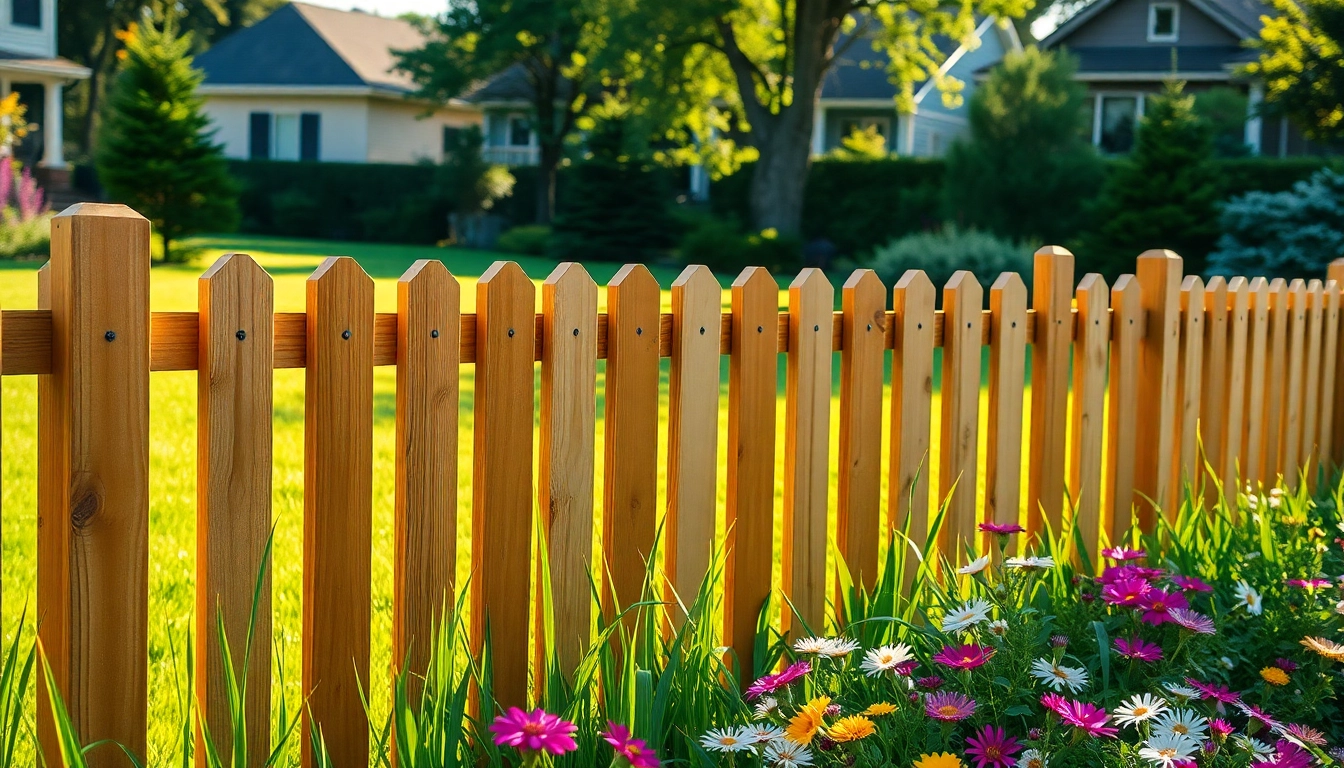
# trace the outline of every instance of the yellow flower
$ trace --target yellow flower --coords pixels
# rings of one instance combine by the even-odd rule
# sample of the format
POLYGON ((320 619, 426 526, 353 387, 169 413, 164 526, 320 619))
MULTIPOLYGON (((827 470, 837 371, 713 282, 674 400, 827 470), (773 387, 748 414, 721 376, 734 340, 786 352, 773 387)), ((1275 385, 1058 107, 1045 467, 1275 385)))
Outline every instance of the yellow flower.
POLYGON ((896 706, 887 702, 879 702, 871 705, 861 713, 862 715, 879 716, 889 714, 897 710, 896 706))
POLYGON ((1268 683, 1275 686, 1282 686, 1287 685, 1290 681, 1286 672, 1280 668, 1271 666, 1261 669, 1259 673, 1262 678, 1268 683))
POLYGON ((831 702, 830 697, 822 696, 813 699, 803 706, 790 721, 785 733, 786 738, 794 743, 803 745, 810 744, 817 732, 824 726, 823 717, 831 702))
POLYGON ((1323 657, 1335 661, 1344 661, 1344 645, 1339 644, 1325 638, 1317 637, 1306 637, 1300 642, 1303 646, 1323 657))
POLYGON ((872 735, 875 731, 874 722, 861 715, 852 715, 840 719, 827 729, 827 735, 834 741, 841 743, 860 740, 872 735))
POLYGON ((927 754, 923 755, 913 763, 913 768, 963 768, 963 764, 957 756, 951 753, 935 753, 931 755, 927 754))

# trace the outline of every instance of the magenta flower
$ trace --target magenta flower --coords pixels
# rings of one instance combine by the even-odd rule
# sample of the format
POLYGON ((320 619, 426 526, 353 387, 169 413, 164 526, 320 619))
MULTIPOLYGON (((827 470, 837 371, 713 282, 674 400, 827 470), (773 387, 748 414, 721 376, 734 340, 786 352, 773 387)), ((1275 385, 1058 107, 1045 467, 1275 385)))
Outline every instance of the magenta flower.
POLYGON ((937 654, 932 657, 933 662, 954 668, 966 670, 978 668, 987 662, 993 656, 993 649, 971 643, 960 647, 946 646, 937 654))
POLYGON ((949 691, 941 691, 928 695, 925 700, 925 710, 928 717, 944 722, 957 722, 965 719, 973 715, 976 709, 976 702, 963 694, 949 691))
POLYGON ((1065 701, 1061 708, 1057 711, 1064 723, 1083 731, 1090 736, 1096 737, 1100 736, 1114 738, 1118 733, 1118 728, 1106 725, 1110 717, 1105 710, 1093 704, 1079 701, 1065 701))
POLYGON ((547 752, 553 756, 577 750, 577 745, 572 736, 578 729, 575 725, 538 708, 529 713, 517 707, 510 707, 506 713, 497 717, 488 729, 495 733, 494 743, 501 746, 510 746, 530 752, 547 752))
POLYGON ((629 729, 624 725, 609 721, 607 730, 600 735, 613 749, 618 757, 622 758, 629 764, 630 768, 659 768, 659 761, 655 750, 648 747, 645 741, 633 737, 629 729))
POLYGON ((1276 743, 1275 753, 1271 758, 1253 760, 1250 768, 1308 768, 1315 762, 1312 754, 1298 745, 1285 739, 1281 739, 1276 743))
POLYGON ((1326 579, 1290 579, 1285 582, 1289 586, 1310 590, 1325 589, 1331 586, 1332 582, 1326 579))
POLYGON ((764 675, 747 688, 744 695, 746 699, 754 699, 768 693, 772 693, 781 689, 801 678, 811 671, 810 663, 806 661, 800 661, 792 664, 780 673, 764 675))
POLYGON ((930 691, 939 689, 942 685, 944 681, 940 676, 933 675, 918 678, 915 682, 917 687, 930 691))
POLYGON ((976 734, 965 739, 968 746, 965 753, 976 762, 977 768, 1008 768, 1014 764, 1014 756, 1023 749, 1015 737, 1007 737, 1003 728, 990 725, 983 725, 976 734))
POLYGON ((1067 700, 1057 693, 1051 692, 1044 693, 1040 700, 1042 705, 1045 709, 1063 717, 1068 704, 1067 700))
POLYGON ((1109 604, 1125 606, 1140 605, 1142 601, 1152 589, 1147 581, 1137 578, 1124 578, 1105 585, 1102 591, 1102 599, 1109 604))
POLYGON ((1282 728, 1282 724, 1277 720, 1257 706, 1243 701, 1239 701, 1235 704, 1241 712, 1253 721, 1257 721, 1266 727, 1272 729, 1278 729, 1282 728))
POLYGON ((1182 592, 1170 592, 1164 589, 1153 589, 1141 599, 1139 604, 1143 614, 1140 620, 1158 627, 1170 620, 1169 614, 1172 609, 1188 609, 1189 603, 1182 592))
POLYGON ((990 521, 986 521, 979 524, 979 530, 983 532, 1006 536, 1013 534, 1025 532, 1024 528, 1016 524, 1003 524, 990 521))
POLYGON ((1282 729, 1284 734, 1306 744, 1310 744, 1319 747, 1323 747, 1327 744, 1327 740, 1325 736, 1320 730, 1305 725, 1295 724, 1288 724, 1282 729))
POLYGON ((1274 665, 1285 672, 1290 673, 1295 672, 1299 668, 1297 662, 1282 657, 1275 660, 1274 665))
POLYGON ((1198 634, 1215 635, 1215 626, 1212 619, 1192 610, 1179 608, 1168 611, 1168 617, 1170 621, 1187 630, 1198 634))
POLYGON ((1200 699, 1217 701, 1215 709, 1220 713, 1224 713, 1226 704, 1239 704, 1241 700, 1240 693, 1232 692, 1226 685, 1209 683, 1205 683, 1186 676, 1185 680, 1188 685, 1200 692, 1200 699))
POLYGON ((1103 549, 1101 553, 1105 558, 1121 562, 1143 559, 1148 556, 1145 550, 1137 550, 1121 546, 1103 549))
POLYGON ((1150 663, 1161 660, 1164 655, 1159 645, 1147 642, 1136 636, 1129 639, 1121 638, 1115 639, 1114 644, 1119 654, 1125 658, 1150 663))
POLYGON ((1210 734, 1216 741, 1221 742, 1234 732, 1234 728, 1227 720, 1220 718, 1216 718, 1209 721, 1210 734))
POLYGON ((898 676, 907 677, 911 675, 918 665, 918 661, 913 660, 898 663, 892 670, 894 674, 898 676))
POLYGON ((1179 575, 1172 576, 1172 581, 1175 585, 1184 590, 1205 593, 1212 592, 1212 586, 1208 584, 1198 577, 1179 575))
POLYGON ((798 661, 791 664, 778 674, 779 681, 784 685, 791 684, 811 672, 811 664, 807 661, 798 661))

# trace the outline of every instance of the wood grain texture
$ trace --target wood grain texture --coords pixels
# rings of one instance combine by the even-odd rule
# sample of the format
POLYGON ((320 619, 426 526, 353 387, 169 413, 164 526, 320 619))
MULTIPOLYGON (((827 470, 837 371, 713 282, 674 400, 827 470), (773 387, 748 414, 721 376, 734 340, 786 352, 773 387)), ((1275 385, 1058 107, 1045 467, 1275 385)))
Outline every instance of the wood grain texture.
POLYGON ((446 610, 453 606, 457 540, 459 371, 460 285, 440 261, 418 260, 397 280, 397 358, 393 555, 393 665, 411 671, 410 695, 418 694, 416 676, 426 673, 436 634, 446 610))
POLYGON ((1283 435, 1285 424, 1285 401, 1288 395, 1287 376, 1290 316, 1288 284, 1281 278, 1276 278, 1269 283, 1269 313, 1263 425, 1261 482, 1271 485, 1277 483, 1284 470, 1283 455, 1283 435))
MULTIPOLYGON (((1334 467, 1344 467, 1344 347, 1344 327, 1336 326, 1340 345, 1336 347, 1335 368, 1335 380, 1336 385, 1333 389, 1333 421, 1331 442, 1334 467)), ((1327 279, 1335 282, 1338 289, 1344 292, 1344 258, 1339 258, 1332 261, 1328 267, 1327 279)), ((1344 322, 1344 312, 1342 316, 1340 322, 1344 322)))
POLYGON ((1283 419, 1279 444, 1280 468, 1287 489, 1296 490, 1299 484, 1304 456, 1300 453, 1302 434, 1304 430, 1303 416, 1306 352, 1307 294, 1305 282, 1299 278, 1291 281, 1288 291, 1288 338, 1283 419))
POLYGON ((1135 479, 1138 448, 1136 422, 1139 411, 1139 348, 1144 335, 1145 317, 1138 282, 1134 275, 1120 275, 1111 291, 1112 323, 1108 388, 1107 445, 1108 458, 1101 529, 1112 545, 1121 543, 1132 522, 1135 503, 1135 479))
POLYGON ((748 267, 732 284, 733 344, 729 368, 729 394, 727 492, 726 506, 727 552, 724 605, 724 633, 738 659, 740 680, 754 677, 753 645, 758 615, 771 590, 774 513, 774 465, 777 371, 776 339, 768 331, 778 311, 778 285, 764 268, 748 267))
MULTIPOLYGON (((123 205, 78 204, 53 218, 50 269, 42 297, 52 317, 51 372, 39 380, 37 627, 46 654, 81 743, 113 738, 144 761, 147 735, 149 432, 149 222, 123 205)), ((61 765, 43 684, 38 686, 38 719, 41 748, 49 765, 61 765)), ((113 749, 89 754, 90 766, 122 765, 125 758, 113 749)))
MULTIPOLYGON (((543 314, 538 484, 541 529, 545 531, 552 593, 555 651, 564 674, 572 674, 589 645, 592 621, 590 574, 593 552, 596 386, 596 336, 598 291, 595 283, 580 263, 566 262, 557 266, 542 285, 543 314)), ((543 662, 544 642, 537 642, 539 660, 543 662)), ((538 630, 544 633, 547 625, 540 621, 538 630)))
POLYGON ((1233 500, 1239 484, 1238 478, 1245 477, 1245 427, 1247 416, 1247 365, 1251 316, 1249 282, 1239 275, 1228 282, 1227 309, 1228 332, 1226 366, 1226 385, 1224 405, 1224 446, 1219 463, 1215 464, 1224 497, 1233 500))
POLYGON ((983 289, 970 271, 961 270, 954 273, 944 289, 945 330, 941 395, 939 497, 946 500, 947 511, 938 539, 942 555, 955 563, 960 560, 963 547, 976 541, 977 508, 976 489, 978 458, 978 415, 981 374, 981 309, 983 305, 983 289))
MULTIPOLYGON (((1216 471, 1225 464, 1228 442, 1226 427, 1228 416, 1229 369, 1227 363, 1229 348, 1229 300, 1227 283, 1221 275, 1210 278, 1201 297, 1204 317, 1202 346, 1204 355, 1202 363, 1202 379, 1200 388, 1199 429, 1204 448, 1204 461, 1216 471)), ((1197 468, 1198 476, 1204 484, 1205 506, 1210 509, 1219 498, 1214 484, 1221 482, 1220 476, 1209 477, 1202 462, 1197 468)))
POLYGON ((1032 363, 1031 421, 1027 505, 1027 537, 1041 535, 1044 531, 1044 520, 1048 520, 1052 530, 1060 531, 1065 491, 1069 372, 1072 338, 1070 323, 1074 284, 1074 256, 1063 248, 1048 246, 1035 252, 1033 300, 1036 311, 1032 363))
MULTIPOLYGON (((218 639, 218 622, 224 622, 235 674, 246 687, 245 726, 248 737, 248 767, 261 768, 269 752, 271 677, 271 565, 264 558, 272 524, 272 349, 273 280, 246 254, 227 254, 219 259, 198 279, 198 303, 200 308, 197 442, 196 665, 196 695, 222 760, 230 761, 232 728, 223 654, 218 639)), ((205 754, 204 732, 197 724, 197 754, 205 754)))
MULTIPOLYGON (((894 330, 895 341, 892 362, 890 456, 887 521, 888 528, 896 531, 907 530, 911 543, 922 548, 926 542, 929 529, 929 490, 933 364, 933 329, 935 298, 934 288, 924 271, 907 270, 893 288, 894 330)), ((914 575, 914 568, 906 567, 906 589, 914 575)))
POLYGON ((1251 279, 1249 286, 1250 298, 1249 337, 1247 364, 1247 392, 1245 412, 1245 437, 1243 441, 1244 460, 1241 479, 1252 486, 1263 481, 1265 468, 1266 390, 1267 366, 1269 358, 1268 343, 1270 293, 1268 283, 1262 276, 1251 279))
POLYGON ((1344 420, 1344 413, 1337 409, 1339 390, 1344 383, 1339 376, 1338 362, 1344 354, 1340 347, 1344 337, 1341 333, 1341 283, 1331 279, 1326 282, 1324 289, 1324 335, 1323 344, 1321 397, 1321 413, 1318 455, 1323 466, 1330 470, 1337 468, 1335 436, 1337 426, 1344 420))
POLYGON ((1204 350, 1204 283, 1198 276, 1190 275, 1182 279, 1180 298, 1180 335, 1178 355, 1176 438, 1177 453, 1174 458, 1173 479, 1175 484, 1173 503, 1178 503, 1184 498, 1185 488, 1189 485, 1197 494, 1201 470, 1199 419, 1202 397, 1204 350))
POLYGON ((786 630, 810 635, 824 632, 829 476, 829 454, 834 290, 821 270, 807 267, 792 282, 789 289, 790 346, 787 354, 783 514, 783 546, 781 578, 793 610, 785 611, 786 630), (791 618, 800 619, 807 629, 792 623, 791 618))
MULTIPOLYGON (((1078 333, 1074 345, 1072 426, 1070 432, 1070 494, 1075 506, 1076 523, 1081 537, 1094 563, 1098 562, 1102 515, 1103 450, 1106 439, 1105 404, 1111 332, 1109 309, 1109 289, 1102 275, 1091 272, 1082 278, 1077 289, 1078 333)), ((1075 564, 1081 564, 1081 558, 1075 552, 1075 564)))
POLYGON ((307 280, 307 362, 305 371, 304 530, 302 683, 308 706, 304 715, 303 763, 312 766, 315 759, 308 734, 316 724, 321 727, 330 755, 338 763, 361 764, 368 759, 368 730, 359 690, 369 691, 371 588, 373 368, 373 282, 352 258, 328 257, 307 280))
POLYGON ((877 581, 879 532, 882 528, 880 501, 881 477, 882 404, 886 330, 888 323, 885 288, 873 270, 854 270, 842 288, 842 347, 840 369, 837 517, 837 546, 854 582, 871 589, 877 581))
POLYGON ((1321 375, 1324 311, 1323 301, 1324 297, 1322 281, 1313 278, 1307 285, 1305 357, 1302 414, 1302 429, 1300 437, 1299 459, 1308 488, 1313 492, 1316 488, 1320 421, 1321 375))
MULTIPOLYGON (((670 580, 668 603, 690 605, 708 571, 715 539, 720 361, 717 327, 721 317, 722 291, 712 272, 703 265, 688 266, 671 285, 673 327, 670 353, 667 488, 667 507, 664 526, 665 554, 664 569, 670 580)), ((668 608, 672 624, 679 627, 685 616, 679 606, 668 608)))
POLYGON ((474 439, 472 525, 472 562, 490 565, 476 570, 471 581, 470 645, 479 654, 489 629, 493 657, 512 661, 494 665, 494 696, 501 707, 526 706, 528 693, 528 660, 529 622, 528 602, 519 596, 528 595, 531 574, 533 429, 535 302, 535 286, 516 263, 499 261, 486 270, 477 283, 476 364, 473 421, 474 439))
POLYGON ((654 554, 656 531, 659 362, 656 329, 659 317, 660 287, 644 265, 626 265, 611 279, 607 294, 609 311, 608 350, 604 393, 605 409, 603 541, 607 576, 603 607, 609 617, 641 599, 647 564, 654 554))
POLYGON ((1141 300, 1146 319, 1139 355, 1139 412, 1135 422, 1137 443, 1139 447, 1134 486, 1138 492, 1138 517, 1141 530, 1148 533, 1154 530, 1154 516, 1159 510, 1169 516, 1174 515, 1177 486, 1173 457, 1177 451, 1178 397, 1178 358, 1181 333, 1180 312, 1181 258, 1169 250, 1149 250, 1139 256, 1136 271, 1141 300))
MULTIPOLYGON (((1027 289, 1017 273, 1002 273, 990 287, 991 334, 989 356, 988 429, 985 486, 985 519, 1004 524, 1020 524, 1022 440, 1025 380, 1027 313, 1027 289)), ((980 543, 982 552, 995 552, 994 534, 983 534, 980 543)))

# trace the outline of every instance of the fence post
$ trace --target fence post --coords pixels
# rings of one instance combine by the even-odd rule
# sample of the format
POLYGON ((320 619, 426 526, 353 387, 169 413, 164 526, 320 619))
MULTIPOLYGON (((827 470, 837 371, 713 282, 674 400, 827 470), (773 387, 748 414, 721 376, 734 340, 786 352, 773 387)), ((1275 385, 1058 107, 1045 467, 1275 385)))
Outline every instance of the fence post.
MULTIPOLYGON (((1025 376, 1027 316, 1027 290, 1018 273, 1002 273, 991 286, 989 300, 991 316, 989 363, 988 430, 985 489, 985 519, 1000 523, 1016 524, 1020 523, 1022 437, 1025 376)), ((995 552, 993 534, 984 534, 981 538, 982 552, 995 552)))
POLYGON ((1132 523, 1135 498, 1135 480, 1138 449, 1135 426, 1139 410, 1139 348, 1144 331, 1144 316, 1140 299, 1140 287, 1134 275, 1120 275, 1111 291, 1112 322, 1109 379, 1109 406, 1107 426, 1108 456, 1103 523, 1099 526, 1112 544, 1119 544, 1132 523))
MULTIPOLYGON (((223 682, 224 660, 216 622, 223 621, 235 673, 246 683, 245 724, 249 738, 249 765, 260 768, 269 752, 271 684, 271 566, 263 560, 271 528, 273 333, 273 280, 246 254, 227 254, 215 262, 198 280, 198 349, 196 655, 196 695, 223 761, 230 762, 232 750, 229 694, 223 682), (243 652, 254 615, 255 625, 245 669, 243 652)), ((197 755, 205 755, 204 730, 197 723, 197 755)))
POLYGON ((1332 278, 1326 282, 1324 300, 1324 351, 1322 363, 1322 387, 1321 424, 1319 453, 1321 465, 1328 470, 1339 465, 1335 458, 1337 447, 1334 436, 1344 421, 1344 414, 1338 409, 1342 406, 1336 401, 1344 394, 1338 391, 1341 380, 1340 362, 1344 357, 1344 351, 1340 350, 1341 339, 1340 316, 1341 290, 1344 286, 1332 278))
POLYGON ((1318 453, 1320 424, 1321 374, 1324 312, 1323 303, 1323 287, 1319 278, 1308 281, 1306 310, 1307 316, 1305 373, 1301 443, 1299 454, 1308 489, 1314 493, 1316 487, 1316 471, 1319 461, 1318 453))
MULTIPOLYGON (((935 290, 924 271, 907 270, 893 288, 894 342, 892 361, 890 455, 887 526, 894 532, 906 529, 911 542, 918 548, 925 547, 929 526, 929 489, 934 336, 935 290)), ((907 592, 914 578, 916 567, 907 558, 903 587, 907 592)))
MULTIPOLYGON (((1331 441, 1333 451, 1332 460, 1335 467, 1344 466, 1344 385, 1344 349, 1339 348, 1344 344, 1344 328, 1340 324, 1340 320, 1335 320, 1334 325, 1338 341, 1334 348, 1335 364, 1332 413, 1333 417, 1333 427, 1331 441)), ((1344 258, 1337 258, 1330 263, 1327 273, 1327 279, 1335 282, 1338 291, 1344 292, 1344 258)), ((1340 312, 1341 318, 1344 318, 1344 312, 1340 312)))
MULTIPOLYGON (((1076 523, 1084 545, 1093 557, 1099 552, 1102 487, 1102 460, 1105 441, 1105 409, 1107 369, 1112 325, 1108 316, 1109 300, 1108 287, 1102 275, 1090 273, 1082 278, 1077 289, 1077 332, 1074 346, 1073 383, 1074 401, 1071 436, 1070 492, 1076 508, 1076 523)), ((1075 553, 1075 563, 1082 563, 1081 553, 1075 553)), ((1093 565, 1101 561, 1094 557, 1093 565)))
POLYGON ((1043 534, 1043 517, 1056 533, 1060 532, 1065 490, 1065 470, 1067 415, 1070 358, 1072 342, 1071 307, 1074 291, 1074 256, 1068 250, 1055 246, 1047 246, 1037 251, 1034 258, 1033 288, 1033 305, 1036 311, 1032 358, 1032 382, 1030 452, 1028 469, 1027 526, 1029 537, 1043 534))
MULTIPOLYGON (((112 738, 144 761, 147 735, 148 594, 149 308, 150 227, 147 220, 123 205, 76 204, 53 219, 48 290, 41 291, 52 314, 52 373, 39 377, 38 632, 82 744, 112 738)), ((44 686, 39 684, 37 717, 42 750, 48 765, 62 765, 44 686)), ((112 749, 89 755, 91 766, 121 765, 125 758, 112 749)))
MULTIPOLYGON (((1229 298, 1226 280, 1221 276, 1213 276, 1208 282, 1201 297, 1203 312, 1203 346, 1204 354, 1199 412, 1199 428, 1204 447, 1204 460, 1216 472, 1223 466, 1228 444, 1227 425, 1228 413, 1229 371, 1227 361, 1229 349, 1229 298)), ((1217 495, 1210 493, 1221 476, 1207 477, 1202 463, 1196 466, 1196 473, 1206 481, 1204 498, 1206 508, 1211 508, 1217 500, 1217 495)))
POLYGON ((1283 434, 1285 429, 1285 401, 1287 394, 1289 331, 1291 311, 1289 291, 1286 281, 1280 277, 1269 282, 1268 326, 1267 337, 1268 363, 1265 388, 1266 392, 1264 406, 1265 410, 1262 454, 1264 462, 1260 480, 1273 485, 1278 483, 1280 475, 1284 472, 1283 434))
POLYGON ((880 507, 883 376, 887 324, 885 288, 873 270, 861 269, 853 272, 842 288, 842 339, 840 383, 837 509, 837 545, 855 583, 871 589, 876 582, 878 567, 878 535, 881 528, 880 507))
POLYGON ((1140 342, 1138 376, 1139 385, 1138 418, 1135 425, 1137 456, 1135 479, 1136 489, 1141 496, 1138 508, 1140 529, 1145 533, 1154 532, 1154 515, 1159 509, 1171 518, 1175 513, 1176 483, 1174 479, 1177 413, 1178 352, 1181 332, 1179 299, 1183 259, 1171 251, 1150 249, 1138 257, 1136 270, 1142 308, 1146 317, 1144 333, 1140 342))
POLYGON ((1266 418, 1268 410, 1266 403, 1266 384, 1268 359, 1270 294, 1268 282, 1262 277, 1255 277, 1250 281, 1249 340, 1247 364, 1247 393, 1245 413, 1245 438, 1243 442, 1244 461, 1240 481, 1244 480, 1249 485, 1261 482, 1265 476, 1266 418))
POLYGON ((1284 399, 1283 422, 1279 453, 1285 487, 1292 492, 1298 488, 1303 458, 1300 453, 1302 434, 1304 430, 1303 415, 1306 352, 1305 347, 1306 339, 1307 294, 1305 282, 1298 278, 1291 281, 1289 287, 1287 311, 1288 341, 1287 347, 1286 390, 1284 399))
MULTIPOLYGON (((1226 390, 1221 412, 1225 418, 1223 449, 1219 463, 1214 465, 1218 471, 1224 500, 1235 501, 1241 477, 1246 475, 1246 467, 1244 462, 1247 389, 1247 353, 1250 318, 1250 291, 1247 279, 1238 275, 1228 282, 1226 299, 1228 330, 1228 339, 1226 363, 1226 390)), ((1235 511, 1238 505, 1229 504, 1229 509, 1235 511)))
POLYGON ((977 503, 978 414, 980 386, 983 290, 971 271, 956 271, 944 289, 943 370, 941 400, 941 432, 939 472, 939 496, 947 502, 947 511, 938 539, 942 555, 955 564, 962 559, 963 545, 976 541, 977 503))
MULTIPOLYGON (((1174 458, 1172 503, 1179 505, 1186 483, 1190 485, 1194 494, 1199 493, 1200 460, 1199 449, 1199 420, 1204 357, 1204 283, 1198 276, 1190 275, 1183 279, 1180 292, 1180 330, 1176 404, 1177 452, 1174 458)), ((1169 514, 1176 514, 1173 508, 1169 514)))

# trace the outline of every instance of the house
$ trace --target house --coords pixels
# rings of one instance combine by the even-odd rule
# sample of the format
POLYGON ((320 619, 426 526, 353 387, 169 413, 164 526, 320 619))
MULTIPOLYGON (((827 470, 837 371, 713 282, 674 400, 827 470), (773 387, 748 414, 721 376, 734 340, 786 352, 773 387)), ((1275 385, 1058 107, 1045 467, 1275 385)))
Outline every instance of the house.
POLYGON ((410 98, 417 88, 406 73, 395 71, 395 51, 423 46, 424 38, 410 22, 356 11, 341 11, 300 3, 289 3, 252 26, 232 34, 196 58, 195 64, 206 73, 200 92, 226 155, 230 158, 368 163, 440 162, 453 131, 480 123, 479 111, 458 99, 442 105, 410 98))
POLYGON ((1138 119, 1144 114, 1146 100, 1162 91, 1165 81, 1174 77, 1185 82, 1187 92, 1196 93, 1218 87, 1229 87, 1246 94, 1248 107, 1243 138, 1251 153, 1282 156, 1310 153, 1316 150, 1283 118, 1262 118, 1258 108, 1263 99, 1263 85, 1240 76, 1237 69, 1257 56, 1245 43, 1259 37, 1262 16, 1274 13, 1259 0, 1093 0, 1054 30, 1041 44, 1045 49, 1065 49, 1079 60, 1077 79, 1087 85, 1091 100, 1091 141, 1105 153, 1124 153, 1132 147, 1138 119))
POLYGON ((71 82, 88 78, 91 73, 89 69, 57 56, 57 4, 55 0, 4 0, 0 5, 0 95, 18 94, 19 103, 25 106, 30 133, 13 151, 15 157, 30 167, 35 167, 38 179, 48 190, 68 188, 69 172, 63 153, 63 88, 71 82))

